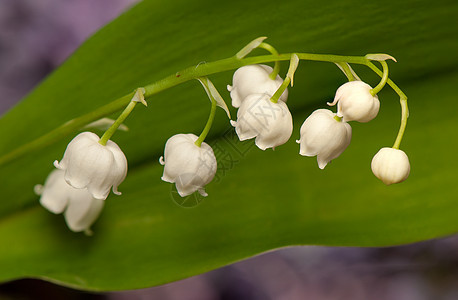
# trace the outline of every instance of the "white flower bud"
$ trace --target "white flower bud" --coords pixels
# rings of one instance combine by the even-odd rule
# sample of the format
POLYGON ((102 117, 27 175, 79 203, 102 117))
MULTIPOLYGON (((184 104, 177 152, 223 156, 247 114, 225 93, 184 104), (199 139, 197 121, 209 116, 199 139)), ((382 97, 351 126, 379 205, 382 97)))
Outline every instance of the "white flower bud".
POLYGON ((307 156, 317 156, 318 165, 320 169, 324 169, 327 164, 332 160, 336 158, 347 148, 350 143, 352 135, 352 131, 351 127, 348 123, 341 121, 335 119, 336 114, 329 110, 325 109, 320 109, 313 112, 304 122, 300 130, 300 140, 296 141, 300 144, 300 155, 307 156))
MULTIPOLYGON (((282 78, 278 74, 274 81, 269 76, 273 70, 270 66, 264 65, 247 65, 236 70, 233 76, 233 86, 228 85, 227 87, 231 97, 233 107, 240 107, 240 106, 246 97, 252 94, 266 94, 272 97, 283 82, 282 78)), ((288 92, 287 88, 280 97, 279 101, 287 102, 288 92)))
POLYGON ((377 154, 373 158, 371 164, 371 168, 374 175, 383 182, 387 185, 401 182, 407 179, 410 173, 410 165, 408 157, 404 151, 397 149, 385 147, 380 149, 377 154))
POLYGON ((125 179, 127 172, 127 160, 122 151, 117 144, 109 140, 105 147, 99 143, 99 138, 96 134, 89 132, 83 132, 78 135, 68 144, 62 160, 54 162, 55 167, 65 171, 65 181, 75 188, 80 189, 86 188, 93 197, 97 199, 106 199, 112 187, 114 194, 120 195, 117 189, 118 185, 125 179))
POLYGON ((64 213, 65 220, 71 231, 78 232, 85 231, 87 235, 91 233, 90 227, 96 220, 100 214, 104 205, 104 200, 96 199, 85 189, 75 189, 66 182, 64 178, 64 170, 53 170, 49 175, 45 182, 44 186, 36 186, 35 189, 37 194, 41 195, 40 200, 41 205, 53 213, 56 214, 64 213))
POLYGON ((164 157, 161 156, 159 161, 164 167, 163 175, 161 179, 166 182, 175 183, 178 192, 181 197, 185 197, 197 191, 203 196, 209 195, 205 191, 204 186, 211 182, 215 175, 217 167, 217 162, 212 148, 206 143, 202 141, 201 148, 194 144, 198 138, 195 134, 177 134, 168 139, 165 146, 164 157))
POLYGON ((337 116, 342 117, 345 122, 351 121, 368 122, 376 117, 379 111, 380 103, 377 95, 373 96, 370 92, 371 86, 361 81, 350 81, 339 87, 337 91, 333 102, 327 104, 331 106, 338 104, 337 116))
POLYGON ((267 94, 252 94, 245 98, 237 113, 237 122, 231 121, 231 125, 235 127, 237 135, 241 141, 256 137, 255 144, 262 150, 275 147, 283 144, 287 142, 291 136, 293 127, 292 116, 286 104, 281 101, 274 103, 269 99, 272 97, 267 94))

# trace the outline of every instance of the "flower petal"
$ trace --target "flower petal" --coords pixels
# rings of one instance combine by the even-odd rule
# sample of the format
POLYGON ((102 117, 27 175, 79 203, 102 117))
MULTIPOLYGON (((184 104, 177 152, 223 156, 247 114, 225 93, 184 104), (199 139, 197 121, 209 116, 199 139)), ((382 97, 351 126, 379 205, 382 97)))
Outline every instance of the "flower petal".
POLYGON ((73 188, 66 183, 64 179, 64 170, 53 170, 48 176, 43 187, 42 188, 40 200, 40 204, 44 207, 49 211, 55 214, 59 214, 63 212, 67 205, 69 199, 68 194, 73 188))
POLYGON ((87 231, 89 229, 99 216, 103 208, 105 202, 99 199, 95 199, 85 190, 77 190, 75 189, 72 195, 67 208, 64 214, 65 219, 67 224, 70 229, 75 232, 87 231))
POLYGON ((117 144, 111 141, 108 141, 107 146, 108 150, 110 150, 113 155, 114 160, 114 164, 112 164, 112 170, 109 177, 107 179, 112 186, 113 193, 117 195, 122 195, 117 189, 119 185, 123 182, 127 174, 128 167, 127 160, 124 154, 117 144))

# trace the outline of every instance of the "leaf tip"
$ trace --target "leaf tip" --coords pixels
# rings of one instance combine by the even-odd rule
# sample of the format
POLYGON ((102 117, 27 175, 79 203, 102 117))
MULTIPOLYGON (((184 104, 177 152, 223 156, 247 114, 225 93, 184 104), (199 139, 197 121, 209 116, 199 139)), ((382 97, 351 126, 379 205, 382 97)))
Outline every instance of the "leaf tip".
POLYGON ((365 57, 366 59, 376 61, 383 61, 390 60, 388 59, 395 61, 393 62, 397 62, 397 60, 392 56, 387 54, 379 53, 377 54, 367 54, 365 57))
POLYGON ((267 37, 263 36, 261 37, 259 37, 253 40, 240 50, 235 56, 237 59, 241 59, 243 58, 260 45, 267 37))

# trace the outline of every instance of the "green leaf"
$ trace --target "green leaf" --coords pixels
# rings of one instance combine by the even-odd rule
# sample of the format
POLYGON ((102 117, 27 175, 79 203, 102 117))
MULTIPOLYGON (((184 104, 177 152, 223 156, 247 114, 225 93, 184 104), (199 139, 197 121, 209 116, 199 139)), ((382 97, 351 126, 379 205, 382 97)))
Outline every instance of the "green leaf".
MULTIPOLYGON (((33 276, 84 290, 121 290, 157 285, 204 272, 277 247, 307 244, 337 246, 384 246, 408 243, 452 234, 458 232, 458 187, 455 174, 458 167, 455 157, 458 141, 455 137, 458 120, 454 114, 458 107, 455 89, 458 85, 458 49, 455 17, 458 12, 458 1, 446 1, 447 9, 428 1, 385 1, 385 5, 356 0, 319 2, 308 0, 294 0, 283 3, 263 1, 152 0, 142 2, 101 30, 17 106, 0 119, 0 156, 63 124, 132 91, 136 88, 161 79, 186 67, 231 56, 255 37, 264 36, 281 52, 303 52, 360 55, 383 52, 392 54, 400 62, 391 67, 390 76, 409 96, 411 116, 401 148, 409 155, 412 168, 410 178, 404 183, 387 187, 376 179, 370 171, 370 159, 382 147, 392 145, 398 128, 400 112, 397 96, 387 87, 379 94, 382 104, 379 116, 368 124, 353 123, 353 142, 346 151, 323 170, 319 170, 315 158, 300 157, 296 143, 301 123, 314 109, 323 108, 345 78, 333 64, 302 62, 295 75, 295 86, 290 91, 288 104, 293 113, 295 128, 292 139, 274 151, 262 151, 253 146, 253 141, 239 142, 223 111, 218 110, 209 141, 217 156, 219 168, 216 179, 207 187, 208 198, 177 199, 173 186, 160 180, 162 168, 157 161, 168 138, 177 133, 199 133, 206 121, 209 109, 208 101, 197 81, 191 81, 148 98, 148 107, 138 106, 126 122, 130 132, 117 132, 113 139, 124 151, 131 165, 128 177, 120 187, 123 196, 110 196, 91 237, 69 232, 61 215, 53 215, 38 205, 38 197, 33 194, 33 186, 44 181, 55 159, 60 159, 73 133, 45 148, 18 159, 0 169, 2 195, 0 205, 0 281, 33 276)), ((364 81, 376 84, 379 79, 368 68, 353 66, 364 81)), ((231 81, 231 72, 211 76, 212 82, 220 89, 231 81)))

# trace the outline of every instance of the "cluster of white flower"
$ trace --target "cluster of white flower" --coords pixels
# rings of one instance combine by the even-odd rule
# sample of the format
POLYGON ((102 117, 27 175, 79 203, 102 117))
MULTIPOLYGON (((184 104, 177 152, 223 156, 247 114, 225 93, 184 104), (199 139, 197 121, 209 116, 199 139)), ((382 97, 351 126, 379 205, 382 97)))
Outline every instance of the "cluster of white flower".
POLYGON ((318 164, 320 169, 324 169, 328 163, 342 154, 345 149, 349 146, 352 136, 352 129, 348 121, 367 122, 375 118, 378 113, 380 103, 376 94, 373 96, 370 92, 372 88, 367 84, 361 81, 351 81, 344 84, 338 88, 333 102, 327 104, 331 106, 337 104, 337 114, 327 109, 320 109, 315 111, 306 119, 301 128, 301 138, 296 142, 300 143, 300 154, 306 156, 317 156, 318 164))
MULTIPOLYGON (((81 132, 68 145, 61 161, 55 161, 54 165, 57 169, 50 173, 43 186, 37 185, 35 191, 41 196, 40 203, 51 212, 57 214, 63 213, 68 226, 73 231, 91 233, 90 228, 103 209, 104 201, 112 190, 114 194, 120 195, 117 189, 126 176, 127 170, 127 159, 119 147, 109 139, 129 114, 137 102, 145 104, 145 88, 140 88, 135 91, 134 96, 124 111, 101 138, 91 132, 81 132)), ((283 145, 290 139, 293 129, 293 119, 286 103, 288 96, 288 85, 293 85, 293 76, 299 61, 298 54, 292 54, 288 72, 284 81, 278 74, 278 61, 275 70, 266 65, 245 65, 234 72, 232 86, 228 85, 233 107, 238 108, 236 121, 230 121, 241 141, 255 138, 255 145, 262 150, 283 145)), ((319 169, 324 169, 329 162, 341 155, 351 142, 352 130, 349 121, 368 122, 377 116, 380 106, 379 100, 375 90, 379 91, 383 87, 388 75, 385 63, 383 80, 375 89, 360 80, 347 82, 338 88, 333 102, 327 104, 333 106, 337 104, 337 114, 327 109, 317 109, 305 120, 300 129, 300 149, 299 154, 305 156, 317 156, 319 169)), ((230 119, 230 113, 224 101, 208 78, 198 78, 204 87, 212 103, 212 108, 207 124, 199 137, 193 134, 176 134, 167 140, 164 151, 159 161, 164 167, 162 181, 174 183, 180 196, 185 197, 197 191, 203 196, 208 196, 204 187, 214 179, 217 168, 217 160, 211 147, 204 141, 211 127, 217 106, 223 107, 230 119)), ((373 158, 371 167, 374 174, 387 185, 403 181, 409 176, 410 166, 407 154, 395 147, 381 149, 373 158)), ((264 38, 259 38, 250 43, 236 55, 239 60, 253 49, 261 45, 264 38)), ((378 59, 392 58, 382 54, 369 56, 378 59)), ((400 137, 394 145, 399 145, 404 130, 400 130, 400 137)), ((270 46, 263 45, 267 50, 270 46)))
MULTIPOLYGON (((228 86, 234 107, 239 107, 236 122, 231 121, 241 141, 256 138, 255 142, 258 147, 263 150, 285 144, 289 139, 293 130, 292 117, 285 102, 288 96, 287 90, 282 94, 277 103, 269 101, 283 81, 278 75, 275 80, 268 77, 273 69, 264 65, 249 65, 238 69, 233 76, 233 86, 228 86)), ((300 130, 300 139, 296 142, 300 144, 300 154, 304 156, 317 156, 318 165, 320 169, 324 169, 329 162, 341 155, 351 142, 352 129, 348 121, 368 122, 375 118, 379 112, 380 103, 377 95, 372 95, 372 87, 361 81, 357 80, 348 82, 338 88, 333 102, 327 104, 332 106, 337 104, 337 114, 327 109, 319 109, 313 112, 304 122, 300 130)), ((386 184, 398 183, 408 178, 410 167, 407 155, 401 150, 390 148, 383 148, 374 158, 372 164, 373 173, 386 184)))
MULTIPOLYGON (((293 126, 292 117, 285 102, 287 101, 288 93, 286 89, 279 98, 280 102, 274 103, 269 100, 284 82, 277 74, 276 79, 270 79, 269 75, 273 70, 269 65, 250 65, 239 68, 233 75, 233 86, 228 86, 233 106, 239 109, 237 115, 237 121, 231 121, 241 141, 256 138, 255 143, 261 149, 273 148, 288 141, 292 133, 293 126)), ((180 196, 185 197, 197 191, 204 196, 208 196, 203 187, 214 178, 217 168, 217 162, 212 148, 207 144, 203 142, 200 146, 196 145, 197 136, 190 134, 176 134, 167 141, 164 152, 164 157, 160 157, 160 163, 165 166, 162 180, 176 184, 177 190, 180 196)))
POLYGON ((269 76, 272 71, 271 67, 264 65, 249 65, 240 68, 233 74, 233 86, 228 86, 234 107, 239 107, 237 114, 237 121, 231 121, 240 140, 243 141, 248 139, 255 138, 255 144, 261 149, 274 148, 287 142, 291 136, 293 127, 292 116, 286 104, 288 93, 287 89, 280 95, 279 101, 275 103, 270 100, 273 95, 282 84, 283 80, 277 74, 276 79, 271 79, 269 76))
POLYGON ((90 227, 95 221, 101 212, 104 205, 104 201, 108 196, 111 188, 116 195, 122 194, 117 190, 118 185, 125 179, 127 172, 127 159, 119 147, 110 139, 105 146, 99 143, 99 138, 96 134, 89 132, 83 132, 76 136, 68 145, 62 160, 53 162, 57 170, 52 171, 46 180, 44 186, 36 185, 35 192, 40 195, 40 203, 51 212, 57 214, 63 213, 68 227, 73 231, 78 232, 83 231, 90 235, 90 227))

